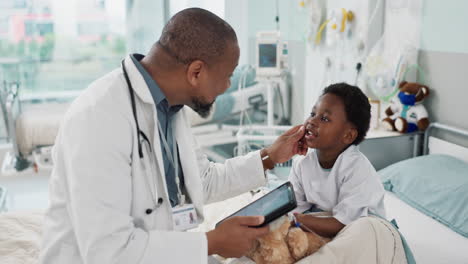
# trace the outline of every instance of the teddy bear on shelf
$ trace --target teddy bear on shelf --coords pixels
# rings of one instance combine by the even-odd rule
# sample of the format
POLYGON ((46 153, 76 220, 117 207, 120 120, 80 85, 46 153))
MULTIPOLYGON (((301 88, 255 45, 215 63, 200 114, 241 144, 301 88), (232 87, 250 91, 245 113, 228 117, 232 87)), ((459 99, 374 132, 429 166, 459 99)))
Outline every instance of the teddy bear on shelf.
POLYGON ((251 251, 246 255, 257 264, 291 264, 315 252, 325 244, 330 241, 330 239, 322 237, 314 233, 306 232, 297 227, 292 227, 288 217, 285 216, 270 224, 270 233, 262 237, 257 239, 257 243, 251 251))
POLYGON ((425 98, 429 95, 429 89, 428 87, 418 83, 413 83, 402 81, 399 86, 398 100, 393 100, 385 112, 387 117, 382 120, 383 126, 386 130, 395 131, 406 133, 417 131, 424 131, 429 125, 428 113, 422 103, 425 98))

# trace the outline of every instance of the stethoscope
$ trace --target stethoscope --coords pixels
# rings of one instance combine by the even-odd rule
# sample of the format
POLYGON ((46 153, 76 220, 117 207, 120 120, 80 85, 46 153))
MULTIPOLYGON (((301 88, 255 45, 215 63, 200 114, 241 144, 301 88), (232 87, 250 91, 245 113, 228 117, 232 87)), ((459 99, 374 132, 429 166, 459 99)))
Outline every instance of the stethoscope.
MULTIPOLYGON (((121 64, 124 76, 128 87, 131 100, 131 104, 134 118, 136 125, 138 141, 138 149, 140 160, 144 158, 142 142, 146 142, 149 147, 149 151, 152 152, 152 147, 150 142, 148 138, 145 133, 141 130, 139 126, 136 108, 134 91, 124 64, 124 60, 122 60, 121 64)), ((150 187, 148 180, 148 174, 146 180, 146 185, 152 195, 154 206, 145 210, 145 212, 148 216, 150 214, 162 205, 163 201, 163 197, 158 197, 156 201, 156 196, 153 191, 150 187)), ((146 172, 148 169, 146 167, 146 172)))

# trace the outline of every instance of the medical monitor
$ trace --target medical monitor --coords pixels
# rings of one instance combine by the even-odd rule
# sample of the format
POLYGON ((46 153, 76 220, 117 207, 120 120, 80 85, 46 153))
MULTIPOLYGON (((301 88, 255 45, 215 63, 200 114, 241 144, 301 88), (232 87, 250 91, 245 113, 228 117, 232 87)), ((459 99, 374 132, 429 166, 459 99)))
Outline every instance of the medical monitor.
POLYGON ((268 31, 264 32, 257 32, 256 58, 256 71, 257 75, 264 76, 271 76, 280 75, 281 71, 281 63, 282 47, 280 37, 280 33, 276 31, 268 31))

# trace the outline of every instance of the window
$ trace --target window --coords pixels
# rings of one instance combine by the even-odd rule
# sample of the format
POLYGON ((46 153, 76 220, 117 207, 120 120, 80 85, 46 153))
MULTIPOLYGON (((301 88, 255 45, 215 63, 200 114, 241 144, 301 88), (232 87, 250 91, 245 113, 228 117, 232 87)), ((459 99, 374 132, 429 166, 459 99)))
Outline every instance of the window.
POLYGON ((13 6, 16 8, 26 8, 27 6, 27 0, 13 0, 12 3, 13 1, 13 6))
POLYGON ((95 0, 95 6, 100 8, 103 9, 105 8, 105 0, 95 0))
POLYGON ((36 27, 35 29, 36 23, 33 21, 24 21, 24 36, 29 36, 29 37, 33 36, 36 31, 36 27))
POLYGON ((2 13, 0 20, 0 81, 19 82, 22 96, 30 97, 36 94, 42 97, 47 93, 53 93, 84 89, 90 83, 95 79, 117 67, 120 60, 126 55, 125 14, 125 0, 69 0, 65 1, 49 0, 11 0, 1 1, 3 6, 8 6, 2 13), (14 60, 19 62, 15 67, 3 62, 14 60), (124 10, 118 14, 116 10, 124 10))
POLYGON ((28 0, 1 0, 0 3, 0 9, 4 9, 15 8, 25 8, 27 5, 26 1, 28 0))
MULTIPOLYGON (((0 89, 4 82, 21 84, 19 88, 21 100, 25 103, 38 103, 63 99, 84 89, 93 81, 121 65, 120 61, 128 53, 138 52, 145 54, 160 36, 164 23, 165 9, 171 15, 185 8, 197 6, 209 10, 224 18, 224 1, 220 0, 108 0, 0 0, 0 89), (163 5, 169 1, 170 8, 163 5)), ((4 123, 0 119, 0 130, 4 123)))
POLYGON ((5 37, 6 34, 8 34, 9 28, 9 18, 7 17, 0 17, 0 38, 5 37))
POLYGON ((79 24, 78 25, 78 35, 82 37, 85 36, 97 36, 106 35, 109 29, 108 30, 107 24, 97 21, 93 22, 87 21, 88 22, 83 22, 79 24))
POLYGON ((53 23, 51 22, 45 22, 43 23, 37 23, 36 26, 37 31, 40 37, 41 36, 46 36, 48 34, 53 34, 53 23))
POLYGON ((180 11, 186 8, 193 7, 197 7, 202 8, 208 10, 213 13, 222 18, 224 18, 225 13, 224 9, 225 5, 224 2, 226 1, 216 0, 170 0, 170 16, 171 16, 180 11))
MULTIPOLYGON (((125 8, 127 0, 0 0, 0 92, 8 91, 10 84, 19 83, 20 100, 24 109, 33 104, 54 101, 64 101, 73 99, 70 94, 75 95, 88 86, 91 82, 119 66, 120 61, 127 53, 126 16, 125 8)), ((0 118, 0 142, 6 138, 6 133, 4 120, 0 118)), ((147 2, 155 0, 137 0, 141 2, 147 2)))

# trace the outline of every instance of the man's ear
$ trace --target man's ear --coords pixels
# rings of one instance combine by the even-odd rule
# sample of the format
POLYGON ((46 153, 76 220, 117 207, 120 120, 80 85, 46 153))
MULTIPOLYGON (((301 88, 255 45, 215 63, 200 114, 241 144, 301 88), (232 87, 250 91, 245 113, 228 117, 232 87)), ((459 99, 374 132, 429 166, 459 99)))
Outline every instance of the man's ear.
POLYGON ((195 60, 188 65, 186 74, 188 82, 193 86, 198 86, 200 81, 200 76, 205 66, 204 62, 200 60, 195 60))
POLYGON ((357 137, 358 136, 358 132, 356 128, 354 127, 350 127, 348 128, 347 128, 343 136, 343 144, 344 142, 347 146, 348 145, 352 144, 357 137))

